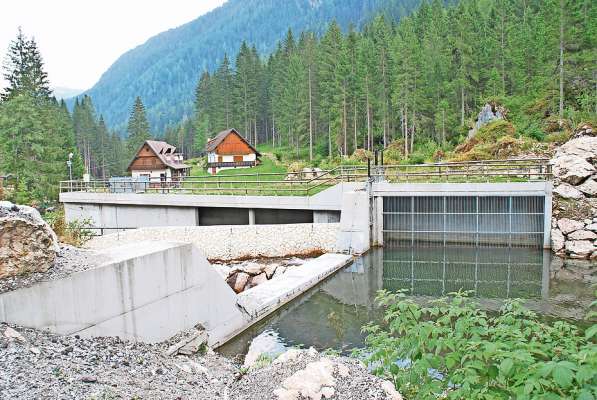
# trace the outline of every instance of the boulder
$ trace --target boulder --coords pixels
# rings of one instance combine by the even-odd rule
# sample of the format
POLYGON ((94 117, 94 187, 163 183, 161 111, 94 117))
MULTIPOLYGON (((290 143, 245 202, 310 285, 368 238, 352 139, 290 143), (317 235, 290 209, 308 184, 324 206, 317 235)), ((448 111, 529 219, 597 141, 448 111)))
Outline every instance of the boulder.
POLYGON ((586 160, 592 159, 596 157, 597 153, 597 137, 593 136, 585 136, 583 137, 575 138, 560 146, 556 153, 556 158, 564 155, 571 156, 576 156, 586 160))
POLYGON ((565 238, 561 231, 558 229, 552 229, 551 232, 551 239, 552 251, 557 253, 559 251, 563 249, 565 244, 565 238))
POLYGON ((551 161, 553 168, 553 176, 560 179, 563 181, 573 185, 577 185, 583 182, 587 178, 595 173, 595 167, 584 159, 575 155, 566 155, 557 157, 551 161))
POLYGON ((566 183, 562 183, 552 191, 564 199, 580 199, 584 197, 582 192, 573 186, 566 183))
POLYGON ((238 268, 242 271, 250 275, 257 275, 261 273, 263 271, 264 267, 263 265, 253 262, 248 262, 243 264, 238 268))
POLYGON ((593 178, 586 180, 584 183, 577 187, 578 190, 590 196, 597 196, 597 183, 593 178))
POLYGON ((267 282, 267 277, 265 272, 261 273, 261 274, 254 276, 251 277, 246 286, 246 289, 249 289, 253 287, 257 286, 262 283, 267 282))
POLYGON ((563 219, 558 220, 558 226, 559 228, 563 234, 568 234, 577 230, 583 229, 584 227, 584 223, 574 220, 566 218, 561 218, 563 219))
POLYGON ((570 240, 572 241, 567 241, 565 246, 567 251, 569 252, 571 257, 576 258, 585 258, 592 254, 595 249, 594 245, 591 241, 583 240, 570 240))
POLYGON ((597 234, 589 230, 578 230, 569 234, 568 237, 569 240, 593 240, 597 239, 597 234))
POLYGON ((244 272, 236 272, 231 275, 227 280, 227 282, 232 289, 237 293, 239 293, 243 291, 250 277, 250 275, 244 272))
POLYGON ((597 232, 597 223, 594 223, 590 224, 585 227, 587 230, 591 230, 592 231, 597 232))
POLYGON ((3 201, 0 205, 0 279, 35 272, 44 272, 53 266, 59 249, 58 240, 55 234, 48 224, 42 219, 38 211, 31 207, 18 205, 3 201))
POLYGON ((266 273, 267 279, 272 279, 276 271, 279 266, 278 264, 270 264, 266 266, 264 272, 266 273))

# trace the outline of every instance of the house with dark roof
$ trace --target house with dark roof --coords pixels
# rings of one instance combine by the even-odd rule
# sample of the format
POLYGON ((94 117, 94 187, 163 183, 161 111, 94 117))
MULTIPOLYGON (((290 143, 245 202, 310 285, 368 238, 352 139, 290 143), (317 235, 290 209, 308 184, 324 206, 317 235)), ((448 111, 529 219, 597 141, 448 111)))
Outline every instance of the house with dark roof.
POLYGON ((151 182, 159 183, 160 182, 168 182, 177 181, 188 174, 191 167, 183 163, 183 155, 176 151, 176 147, 167 143, 162 141, 146 140, 141 146, 130 163, 127 169, 134 180, 146 178, 151 182))
POLYGON ((206 145, 207 161, 207 169, 210 174, 215 174, 220 171, 225 169, 242 168, 250 168, 259 165, 260 162, 259 157, 262 155, 235 129, 229 129, 219 133, 213 139, 209 139, 206 145))

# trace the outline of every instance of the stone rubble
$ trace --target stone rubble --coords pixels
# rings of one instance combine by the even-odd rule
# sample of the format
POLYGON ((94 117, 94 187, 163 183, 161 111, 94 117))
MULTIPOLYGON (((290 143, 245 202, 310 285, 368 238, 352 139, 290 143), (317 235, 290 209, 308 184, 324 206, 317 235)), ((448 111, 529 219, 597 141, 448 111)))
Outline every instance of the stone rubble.
POLYGON ((33 272, 23 275, 17 275, 5 278, 0 280, 0 294, 5 292, 28 287, 40 282, 49 281, 57 279, 61 279, 71 274, 88 269, 94 268, 102 262, 103 258, 93 251, 81 249, 68 245, 61 245, 55 259, 53 266, 45 271, 33 272))
POLYGON ((289 259, 282 259, 278 258, 270 259, 257 259, 223 264, 216 262, 212 264, 233 290, 237 293, 239 293, 275 278, 285 273, 290 269, 304 264, 305 260, 294 257, 289 259))
POLYGON ((35 330, 0 324, 0 398, 5 399, 195 399, 207 400, 226 399, 232 400, 329 399, 347 400, 352 399, 363 400, 402 399, 391 383, 374 376, 356 359, 324 356, 312 349, 304 350, 291 349, 281 355, 271 364, 247 370, 208 349, 206 354, 174 355, 165 354, 177 338, 158 344, 147 344, 111 338, 82 339, 77 336, 61 336, 35 330))
POLYGON ((554 194, 552 228, 551 234, 552 250, 558 255, 575 259, 597 259, 597 248, 595 241, 597 234, 597 139, 595 130, 588 124, 583 124, 576 129, 572 139, 561 146, 556 152, 554 158, 550 161, 554 177, 554 194))

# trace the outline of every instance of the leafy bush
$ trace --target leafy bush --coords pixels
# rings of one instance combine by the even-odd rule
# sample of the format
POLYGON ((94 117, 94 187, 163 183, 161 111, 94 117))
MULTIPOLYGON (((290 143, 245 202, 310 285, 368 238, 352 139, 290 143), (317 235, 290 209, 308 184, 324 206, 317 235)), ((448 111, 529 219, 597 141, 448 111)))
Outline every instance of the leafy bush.
POLYGON ((75 246, 81 246, 93 236, 93 232, 89 229, 92 225, 91 219, 77 220, 66 223, 63 208, 57 211, 45 213, 43 217, 57 235, 60 242, 69 244, 75 246))
POLYGON ((432 399, 437 398, 460 399, 597 399, 597 323, 583 332, 578 327, 562 321, 550 323, 540 321, 536 314, 523 308, 519 301, 507 301, 496 315, 488 315, 462 293, 453 294, 449 297, 434 301, 428 306, 420 306, 401 293, 381 291, 377 299, 385 308, 384 325, 369 325, 363 328, 368 334, 366 341, 366 361, 376 374, 392 380, 400 391, 409 399, 432 399))

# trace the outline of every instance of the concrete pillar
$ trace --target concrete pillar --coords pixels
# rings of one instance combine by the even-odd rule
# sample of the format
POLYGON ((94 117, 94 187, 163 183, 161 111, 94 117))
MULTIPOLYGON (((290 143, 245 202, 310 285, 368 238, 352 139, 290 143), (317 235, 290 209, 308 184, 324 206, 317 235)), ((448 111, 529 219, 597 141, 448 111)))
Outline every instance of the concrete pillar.
POLYGON ((253 209, 248 209, 249 217, 249 225, 255 225, 255 210, 253 209))
POLYGON ((546 182, 545 194, 544 211, 544 239, 543 246, 546 250, 551 248, 551 237, 550 239, 551 231, 552 208, 553 202, 552 193, 553 187, 551 182, 546 182))
POLYGON ((342 208, 340 224, 340 232, 338 233, 337 246, 338 250, 352 254, 360 254, 366 252, 370 247, 370 207, 369 203, 370 199, 367 191, 355 191, 353 192, 344 192, 342 200, 342 208))

